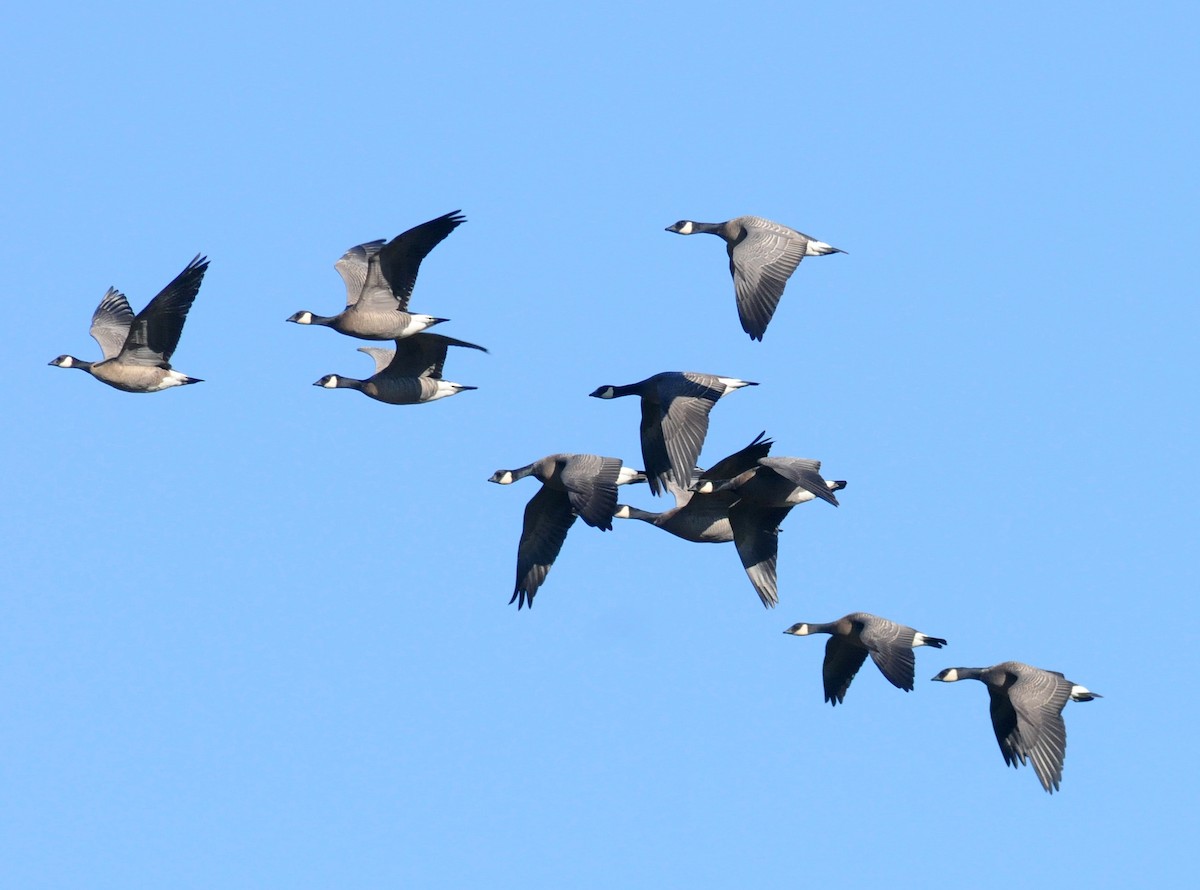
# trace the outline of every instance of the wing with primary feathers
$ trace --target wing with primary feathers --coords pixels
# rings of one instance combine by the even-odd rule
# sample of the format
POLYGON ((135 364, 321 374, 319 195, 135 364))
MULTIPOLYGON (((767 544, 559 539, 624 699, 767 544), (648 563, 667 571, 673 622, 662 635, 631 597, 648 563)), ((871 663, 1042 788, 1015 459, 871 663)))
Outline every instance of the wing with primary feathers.
POLYGON ((566 493, 543 485, 526 506, 521 537, 518 549, 515 587, 510 603, 517 600, 519 609, 527 605, 531 607, 534 596, 544 581, 562 547, 567 534, 576 517, 566 493))
POLYGON ((122 361, 143 365, 158 365, 169 361, 178 344, 187 315, 197 295, 208 266, 208 259, 197 255, 179 275, 174 279, 134 318, 120 356, 122 361))
POLYGON ((366 281, 369 258, 379 252, 385 241, 381 239, 351 247, 335 264, 335 268, 341 277, 346 287, 346 307, 352 306, 358 301, 366 281))
POLYGON ((746 237, 736 244, 729 246, 730 269, 734 282, 738 313, 744 331, 756 340, 761 340, 777 308, 787 281, 805 254, 807 241, 788 229, 773 223, 766 225, 756 223, 747 227, 746 237))
POLYGON ((566 487, 571 505, 579 516, 590 526, 606 530, 612 530, 612 518, 617 504, 617 481, 622 465, 621 459, 591 455, 577 454, 570 457, 563 468, 561 476, 562 483, 566 487))
POLYGON ((110 359, 119 354, 125 343, 134 318, 134 314, 125 296, 114 288, 110 287, 97 308, 92 318, 90 330, 91 335, 101 347, 104 359, 110 359))
POLYGON ((406 311, 422 260, 457 227, 467 220, 458 210, 408 229, 389 242, 379 251, 382 271, 401 310, 406 311))
POLYGON ((840 636, 834 635, 828 640, 822 670, 825 700, 835 706, 843 701, 849 686, 867 657, 867 650, 852 643, 840 636))
POLYGON ((872 616, 864 624, 860 637, 880 671, 891 684, 899 688, 910 691, 914 688, 915 660, 912 645, 915 633, 913 629, 876 616, 872 616))

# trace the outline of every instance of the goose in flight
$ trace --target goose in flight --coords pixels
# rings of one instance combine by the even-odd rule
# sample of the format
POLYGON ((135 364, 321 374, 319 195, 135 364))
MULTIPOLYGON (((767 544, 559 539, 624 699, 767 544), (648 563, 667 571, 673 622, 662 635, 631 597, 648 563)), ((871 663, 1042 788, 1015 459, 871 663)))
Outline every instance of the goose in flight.
POLYGON ((947 640, 926 635, 911 628, 865 612, 855 612, 829 623, 797 623, 788 628, 785 633, 800 636, 818 633, 831 634, 826 646, 822 670, 825 700, 834 706, 842 702, 849 686, 869 654, 885 678, 896 687, 910 692, 914 687, 915 662, 913 648, 926 645, 940 649, 947 640))
POLYGON ((752 339, 760 341, 775 312, 788 280, 804 257, 846 252, 776 222, 755 216, 743 216, 721 223, 705 223, 682 219, 665 230, 684 235, 703 233, 716 234, 726 242, 731 274, 733 278, 738 312, 743 329, 752 339))
POLYGON ((994 731, 1005 762, 1015 768, 1030 761, 1043 788, 1049 793, 1059 790, 1066 747, 1066 732, 1062 712, 1068 700, 1086 702, 1102 696, 1066 679, 1062 673, 1042 669, 1018 662, 1010 661, 984 668, 955 667, 944 670, 931 679, 944 682, 974 679, 984 683, 990 696, 990 713, 994 731))
POLYGON ((170 359, 178 344, 187 315, 197 295, 208 266, 208 258, 198 255, 135 316, 124 294, 110 287, 93 315, 90 333, 102 348, 103 358, 97 362, 89 362, 64 353, 48 363, 54 367, 83 369, 97 379, 119 390, 136 393, 157 392, 172 387, 203 382, 172 369, 170 359))
POLYGON ((568 531, 578 516, 588 525, 603 530, 611 530, 618 485, 647 481, 644 474, 625 466, 620 459, 589 454, 560 453, 546 456, 531 464, 514 470, 498 470, 487 480, 504 486, 532 475, 543 484, 526 506, 517 557, 516 582, 510 603, 517 601, 519 609, 532 603, 562 547, 568 531))
POLYGON ((421 261, 465 219, 458 210, 413 227, 389 241, 377 240, 350 248, 334 265, 346 285, 346 308, 335 316, 321 316, 307 310, 296 312, 286 320, 297 324, 326 326, 348 336, 372 340, 393 340, 412 336, 448 319, 410 313, 407 309, 421 261))
POLYGON ((605 385, 590 393, 591 398, 610 399, 633 395, 640 396, 641 412, 640 435, 643 460, 652 494, 660 495, 670 482, 680 488, 688 488, 708 430, 710 411, 719 399, 733 391, 756 383, 733 378, 694 372, 663 372, 636 383, 621 386, 605 385))

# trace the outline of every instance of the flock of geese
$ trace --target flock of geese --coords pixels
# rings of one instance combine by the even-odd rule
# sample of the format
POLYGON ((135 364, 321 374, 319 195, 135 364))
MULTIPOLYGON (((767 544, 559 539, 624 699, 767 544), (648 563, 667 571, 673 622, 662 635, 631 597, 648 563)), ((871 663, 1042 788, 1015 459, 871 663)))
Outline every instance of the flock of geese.
MULTIPOLYGON (((723 397, 755 382, 697 372, 663 372, 632 384, 599 386, 590 396, 606 400, 636 395, 640 402, 640 437, 643 471, 625 466, 621 458, 558 452, 516 469, 495 471, 489 481, 504 485, 532 476, 542 483, 525 508, 511 602, 531 607, 577 517, 596 529, 611 530, 613 518, 638 519, 693 543, 734 543, 749 579, 765 608, 778 604, 777 563, 779 525, 795 506, 817 499, 835 506, 846 481, 824 479, 819 460, 769 456, 773 442, 761 433, 745 447, 704 470, 697 466, 713 407, 723 397), (657 514, 618 503, 618 486, 645 482, 655 496, 670 492, 676 505, 657 514)), ((465 219, 457 210, 414 227, 388 241, 377 240, 352 247, 334 264, 346 287, 346 308, 331 317, 301 309, 286 320, 297 324, 323 326, 357 339, 394 342, 392 348, 360 347, 375 363, 375 373, 362 380, 329 373, 313 384, 325 388, 350 388, 387 404, 420 404, 477 388, 446 380, 441 376, 450 346, 485 351, 482 346, 428 331, 449 319, 407 311, 421 261, 465 219)), ((90 331, 103 355, 94 363, 64 353, 49 364, 78 369, 123 392, 150 393, 203 381, 175 370, 170 362, 209 263, 199 255, 135 316, 124 294, 110 287, 93 314, 90 331)), ((937 681, 980 680, 989 691, 991 720, 1005 763, 1015 767, 1029 762, 1047 793, 1059 789, 1066 744, 1063 710, 1068 700, 1089 701, 1099 696, 1058 673, 1009 660, 986 668, 949 667, 932 678, 937 681)), ((725 240, 741 327, 753 339, 761 342, 790 277, 804 257, 845 252, 778 223, 751 215, 715 224, 681 219, 666 230, 683 235, 710 233, 725 240)), ((822 670, 825 700, 836 707, 869 654, 888 683, 910 692, 914 687, 916 647, 941 648, 947 641, 868 613, 855 612, 828 623, 796 623, 784 632, 792 635, 829 634, 822 670)))

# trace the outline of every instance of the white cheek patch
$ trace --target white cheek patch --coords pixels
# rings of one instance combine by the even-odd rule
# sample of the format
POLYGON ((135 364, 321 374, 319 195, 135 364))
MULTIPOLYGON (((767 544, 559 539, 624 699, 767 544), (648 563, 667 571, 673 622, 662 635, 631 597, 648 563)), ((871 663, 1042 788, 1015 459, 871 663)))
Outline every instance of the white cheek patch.
POLYGON ((337 388, 338 378, 334 375, 330 375, 325 381, 322 385, 325 388, 337 388))
POLYGON ((73 367, 74 361, 70 356, 66 356, 59 364, 60 367, 67 368, 73 367))
POLYGON ((943 681, 948 682, 953 682, 959 680, 958 676, 957 669, 948 669, 942 677, 943 681))
POLYGON ((678 231, 679 235, 680 234, 688 235, 693 233, 693 224, 691 221, 687 221, 678 231))
POLYGON ((308 325, 312 323, 312 312, 305 311, 298 316, 296 320, 296 323, 308 325))

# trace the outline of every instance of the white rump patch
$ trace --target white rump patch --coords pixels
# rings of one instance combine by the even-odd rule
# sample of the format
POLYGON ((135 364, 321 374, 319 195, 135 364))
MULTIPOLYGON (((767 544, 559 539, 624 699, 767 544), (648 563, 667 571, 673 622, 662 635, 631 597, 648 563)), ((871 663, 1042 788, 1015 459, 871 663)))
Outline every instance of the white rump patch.
POLYGON ((915 648, 921 646, 926 645, 927 636, 919 632, 915 632, 912 647, 915 648))
POLYGON ((619 485, 628 484, 640 475, 637 471, 632 468, 621 466, 616 484, 619 485))
POLYGON ((716 378, 725 386, 726 390, 730 391, 742 388, 751 385, 749 382, 735 378, 720 377, 716 378))

